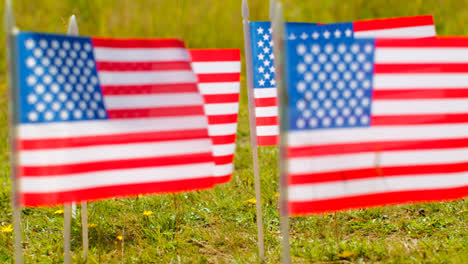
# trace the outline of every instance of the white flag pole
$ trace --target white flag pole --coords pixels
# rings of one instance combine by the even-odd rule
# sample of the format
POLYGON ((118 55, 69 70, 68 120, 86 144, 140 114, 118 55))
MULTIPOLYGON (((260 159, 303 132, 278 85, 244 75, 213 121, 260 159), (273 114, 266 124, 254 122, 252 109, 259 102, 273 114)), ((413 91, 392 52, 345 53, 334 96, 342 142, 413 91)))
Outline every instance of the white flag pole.
POLYGON ((248 95, 249 118, 250 132, 250 139, 252 151, 253 167, 255 189, 257 222, 258 244, 259 258, 260 262, 264 262, 265 259, 264 254, 264 244, 263 221, 262 213, 261 190, 258 156, 258 148, 256 128, 255 108, 254 87, 253 78, 251 41, 249 19, 249 12, 247 0, 242 0, 242 7, 243 27, 244 35, 244 41, 246 64, 247 87, 248 95))
POLYGON ((70 240, 71 232, 71 205, 69 204, 64 204, 64 239, 63 243, 64 253, 64 263, 66 264, 70 264, 70 252, 71 244, 70 240))
MULTIPOLYGON (((85 201, 81 202, 81 211, 82 229, 82 233, 83 255, 83 259, 85 263, 87 261, 88 249, 88 224, 87 207, 87 203, 88 202, 85 201)), ((77 35, 79 34, 79 30, 76 19, 75 15, 72 15, 69 20, 68 29, 68 34, 71 35, 77 35)), ((72 216, 76 218, 76 203, 72 203, 72 216)))
POLYGON ((14 14, 11 0, 6 0, 5 5, 4 24, 6 36, 7 64, 7 73, 9 97, 9 114, 8 123, 9 135, 10 157, 10 173, 12 188, 11 197, 12 213, 14 233, 14 262, 17 264, 23 263, 22 248, 21 210, 20 195, 20 188, 18 178, 17 167, 18 161, 16 140, 18 133, 15 119, 19 116, 17 112, 18 110, 15 104, 18 95, 17 82, 18 71, 16 65, 17 65, 16 38, 12 37, 20 32, 16 27, 14 14))
MULTIPOLYGON (((65 264, 69 264, 70 262, 70 252, 71 244, 70 240, 71 228, 72 204, 64 204, 64 239, 63 243, 64 251, 64 262, 65 264)), ((69 20, 67 34, 75 36, 78 35, 78 29, 76 21, 75 15, 72 15, 69 20)))
POLYGON ((287 126, 288 122, 287 109, 287 91, 284 78, 285 69, 284 68, 284 24, 282 4, 278 3, 270 10, 275 11, 271 17, 272 23, 274 44, 275 64, 276 73, 275 74, 277 85, 280 129, 279 154, 279 159, 280 181, 279 185, 280 193, 280 227, 282 239, 282 264, 288 264, 291 262, 289 244, 289 223, 288 200, 288 192, 287 163, 286 159, 287 151, 287 126))

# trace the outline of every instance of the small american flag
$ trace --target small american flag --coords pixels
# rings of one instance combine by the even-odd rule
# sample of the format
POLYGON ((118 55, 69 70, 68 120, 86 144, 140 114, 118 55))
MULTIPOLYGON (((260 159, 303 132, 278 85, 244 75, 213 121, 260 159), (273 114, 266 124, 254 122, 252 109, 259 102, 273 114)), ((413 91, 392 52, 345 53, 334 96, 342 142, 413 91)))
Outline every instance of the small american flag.
POLYGON ((190 55, 182 41, 171 39, 154 40, 89 38, 35 33, 21 33, 16 38, 18 54, 19 88, 16 105, 19 181, 22 204, 26 206, 51 205, 83 200, 90 200, 150 193, 173 192, 209 188, 215 185, 212 145, 208 132, 207 118, 204 112, 203 99, 197 87, 197 79, 191 67, 190 55))
POLYGON ((414 40, 367 39, 343 40, 287 40, 288 130, 287 134, 288 194, 290 214, 295 215, 399 203, 456 199, 468 196, 468 38, 457 38, 414 40))
POLYGON ((215 170, 215 180, 218 185, 229 181, 233 172, 233 162, 235 150, 235 143, 237 128, 237 122, 239 105, 240 77, 241 66, 239 49, 198 49, 196 50, 190 50, 193 70, 197 76, 199 89, 204 98, 205 104, 205 111, 208 117, 208 126, 209 134, 213 142, 213 153, 216 165, 215 170))
MULTIPOLYGON (((257 136, 259 146, 277 145, 279 132, 278 125, 277 95, 276 86, 273 50, 273 42, 271 38, 271 29, 270 22, 250 22, 253 65, 255 108, 257 136)), ((432 16, 417 16, 415 17, 408 17, 381 19, 366 20, 347 23, 341 23, 321 25, 306 23, 286 23, 290 26, 287 33, 288 39, 300 39, 304 40, 308 39, 319 40, 343 39, 373 37, 386 38, 392 37, 403 38, 424 38, 436 36, 435 28, 432 16)))

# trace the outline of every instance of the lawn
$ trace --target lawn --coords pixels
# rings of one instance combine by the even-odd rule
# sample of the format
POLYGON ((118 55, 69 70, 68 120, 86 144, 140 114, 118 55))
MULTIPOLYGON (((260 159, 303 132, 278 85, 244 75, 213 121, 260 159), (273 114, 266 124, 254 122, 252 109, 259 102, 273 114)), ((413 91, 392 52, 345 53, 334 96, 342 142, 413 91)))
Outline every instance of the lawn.
MULTIPOLYGON (((247 94, 243 75, 235 167, 235 171, 231 182, 207 191, 100 201, 89 204, 90 255, 89 263, 257 263, 255 206, 250 199, 254 197, 254 188, 249 140, 247 94)), ((468 199, 461 201, 394 206, 291 219, 291 250, 293 263, 468 263, 468 199)), ((240 0, 18 0, 14 3, 18 27, 24 30, 62 33, 66 31, 68 17, 73 13, 77 15, 81 34, 118 37, 178 37, 184 39, 189 48, 243 48, 240 0)), ((439 35, 453 35, 468 34, 468 0, 415 0, 409 1, 385 0, 285 0, 285 16, 288 21, 332 22, 381 17, 433 14, 439 35)), ((26 263, 62 263, 63 212, 57 208, 23 209, 24 251, 26 263)), ((11 263, 13 247, 12 233, 7 229, 11 222, 10 189, 7 136, 7 104, 5 72, 5 48, 0 50, 0 224, 0 263, 11 263)), ((260 150, 262 193, 267 263, 278 263, 280 258, 280 242, 277 194, 278 185, 277 148, 267 147, 260 150)), ((80 264, 82 251, 80 217, 72 222, 72 261, 80 264)), ((266 20, 268 16, 268 0, 250 0, 251 20, 266 20)), ((0 10, 3 17, 3 1, 0 10)), ((5 35, 0 35, 3 44, 5 35)))

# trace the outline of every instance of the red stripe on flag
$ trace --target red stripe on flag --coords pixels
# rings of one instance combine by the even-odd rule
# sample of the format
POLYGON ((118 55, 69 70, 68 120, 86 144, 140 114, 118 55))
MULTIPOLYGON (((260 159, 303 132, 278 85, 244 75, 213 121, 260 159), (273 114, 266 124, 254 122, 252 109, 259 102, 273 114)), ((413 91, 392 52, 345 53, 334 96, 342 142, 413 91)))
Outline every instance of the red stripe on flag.
POLYGON ((394 90, 373 90, 372 95, 373 100, 398 99, 404 100, 407 99, 432 99, 455 98, 468 98, 468 87, 463 89, 416 89, 394 90))
POLYGON ((213 62, 234 61, 240 61, 241 57, 240 56, 240 50, 238 49, 192 49, 191 48, 190 53, 192 60, 192 62, 213 62))
POLYGON ((136 184, 131 184, 82 189, 74 191, 49 193, 21 193, 21 203, 25 206, 41 206, 62 204, 71 201, 91 201, 111 197, 122 197, 133 196, 136 194, 143 194, 166 193, 199 190, 212 188, 218 180, 213 177, 181 180, 177 180, 161 182, 152 182, 136 184))
POLYGON ((468 63, 449 63, 451 64, 443 63, 418 63, 392 64, 384 64, 380 63, 374 65, 374 73, 379 74, 386 74, 391 73, 400 74, 409 73, 407 74, 416 73, 426 73, 430 74, 435 73, 468 73, 468 63))
POLYGON ((199 83, 205 83, 224 82, 239 82, 240 80, 240 73, 223 73, 221 74, 197 74, 197 76, 199 83))
POLYGON ((372 126, 388 126, 407 125, 430 124, 440 124, 463 123, 468 122, 468 114, 462 113, 464 114, 435 114, 413 115, 387 115, 371 116, 371 122, 372 126))
POLYGON ((462 163, 421 165, 405 166, 383 167, 366 168, 350 170, 342 170, 323 173, 291 174, 289 176, 289 185, 296 185, 318 183, 335 182, 360 179, 373 178, 398 177, 399 176, 429 174, 448 173, 456 173, 465 171, 468 165, 467 161, 462 163))
POLYGON ((277 106, 277 98, 275 97, 273 98, 256 98, 255 101, 255 106, 258 107, 264 107, 277 106))
POLYGON ((206 104, 223 103, 237 103, 239 100, 239 93, 234 93, 232 94, 211 94, 203 95, 204 100, 206 104))
POLYGON ((278 116, 274 116, 270 117, 256 117, 256 126, 265 126, 278 125, 278 116))
POLYGON ((208 123, 209 125, 224 124, 237 123, 237 114, 234 114, 230 115, 212 115, 208 116, 208 123))
POLYGON ((214 178, 215 185, 216 184, 223 184, 229 182, 231 179, 231 174, 227 174, 229 175, 222 176, 218 176, 214 178))
POLYGON ((81 137, 55 138, 41 139, 18 140, 18 146, 20 150, 29 150, 52 149, 69 148, 90 146, 123 144, 166 141, 190 139, 208 138, 208 133, 206 129, 193 129, 191 130, 176 130, 157 132, 133 133, 113 135, 100 135, 81 137))
POLYGON ((122 95, 145 94, 153 94, 176 93, 183 93, 198 92, 198 87, 196 83, 178 83, 176 84, 163 84, 141 85, 131 85, 113 86, 109 86, 101 85, 101 89, 104 95, 122 95))
POLYGON ((169 166, 200 163, 212 162, 213 158, 212 153, 198 153, 196 154, 191 154, 170 156, 134 159, 123 160, 101 161, 83 163, 48 166, 24 166, 20 167, 20 171, 21 177, 31 177, 36 178, 44 175, 45 177, 54 175, 60 177, 60 175, 74 174, 99 171, 126 169, 154 167, 169 166))
POLYGON ((183 41, 178 39, 119 39, 117 42, 116 39, 109 38, 105 38, 93 37, 91 39, 93 47, 114 48, 185 48, 185 45, 183 41))
POLYGON ((236 134, 232 134, 232 135, 212 136, 211 137, 212 141, 214 145, 230 144, 235 142, 236 134))
POLYGON ((198 106, 174 107, 145 108, 141 109, 130 109, 108 110, 107 112, 109 119, 129 119, 133 118, 156 117, 183 116, 204 115, 204 111, 203 106, 198 106))
POLYGON ((319 156, 324 156, 345 154, 365 152, 399 151, 404 150, 426 150, 437 149, 460 148, 468 147, 468 138, 460 138, 456 139, 423 140, 382 141, 366 142, 354 143, 330 144, 319 146, 289 147, 288 150, 288 158, 308 157, 319 156))
POLYGON ((419 190, 381 193, 331 199, 299 202, 289 202, 289 210, 291 215, 303 215, 315 213, 321 213, 339 211, 359 208, 380 206, 393 204, 404 203, 429 202, 433 201, 450 200, 460 199, 468 195, 468 186, 463 187, 439 189, 419 190))
POLYGON ((277 146, 279 143, 279 136, 275 135, 276 136, 259 136, 257 137, 258 145, 261 146, 277 146))
POLYGON ((395 18, 391 18, 375 19, 356 21, 353 23, 353 27, 354 31, 380 30, 387 29, 408 27, 421 26, 434 25, 433 17, 430 15, 426 15, 422 16, 404 17, 395 18))
POLYGON ((159 62, 113 62, 97 61, 97 67, 98 71, 158 71, 163 71, 186 70, 192 70, 190 62, 186 61, 181 61, 159 62))
POLYGON ((233 163, 234 155, 235 154, 230 154, 232 155, 227 155, 214 157, 215 164, 218 165, 230 164, 233 163))

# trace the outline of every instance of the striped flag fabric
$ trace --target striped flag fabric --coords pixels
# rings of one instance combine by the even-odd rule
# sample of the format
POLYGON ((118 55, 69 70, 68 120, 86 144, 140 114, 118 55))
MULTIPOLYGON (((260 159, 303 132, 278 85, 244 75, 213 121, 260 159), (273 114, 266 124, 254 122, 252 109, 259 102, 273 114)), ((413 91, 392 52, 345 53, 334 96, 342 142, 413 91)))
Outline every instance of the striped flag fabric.
MULTIPOLYGON (((278 125, 277 95, 274 68, 273 42, 271 38, 271 29, 270 22, 250 22, 251 40, 253 67, 255 107, 257 140, 259 146, 266 146, 277 145, 279 132, 278 125)), ((436 37, 434 22, 432 16, 416 16, 414 17, 407 17, 380 19, 365 20, 346 23, 340 23, 321 25, 309 23, 287 23, 289 31, 287 34, 289 40, 298 39, 311 39, 315 40, 326 39, 364 38, 368 37, 391 38, 389 37, 404 38, 421 38, 436 37)))
POLYGON ((457 199, 468 196, 468 154, 468 115, 468 38, 434 38, 417 40, 367 39, 343 40, 287 40, 287 80, 289 100, 286 108, 288 121, 287 133, 288 201, 291 216, 390 204, 457 199))
POLYGON ((176 39, 115 39, 80 37, 25 32, 18 35, 16 39, 18 93, 16 97, 17 165, 22 206, 56 205, 73 201, 92 200, 152 193, 164 193, 203 189, 213 187, 215 183, 212 146, 202 97, 197 86, 197 79, 191 67, 190 55, 183 42, 176 39))
POLYGON ((240 80, 241 65, 239 49, 191 49, 192 67, 198 79, 198 85, 205 102, 205 109, 208 119, 208 129, 213 145, 213 154, 215 162, 215 181, 218 185, 230 181, 233 171, 233 166, 239 104, 240 80))

